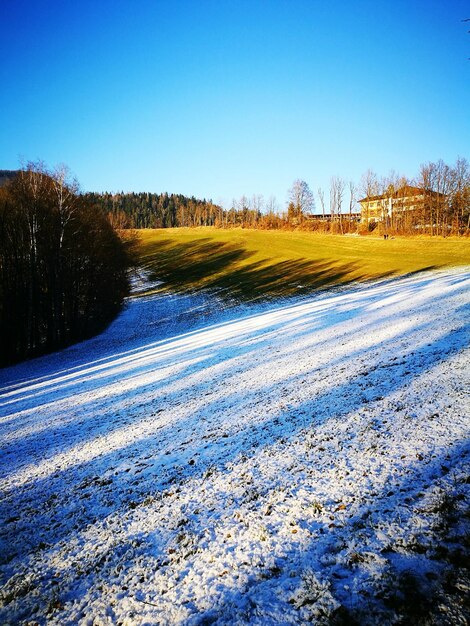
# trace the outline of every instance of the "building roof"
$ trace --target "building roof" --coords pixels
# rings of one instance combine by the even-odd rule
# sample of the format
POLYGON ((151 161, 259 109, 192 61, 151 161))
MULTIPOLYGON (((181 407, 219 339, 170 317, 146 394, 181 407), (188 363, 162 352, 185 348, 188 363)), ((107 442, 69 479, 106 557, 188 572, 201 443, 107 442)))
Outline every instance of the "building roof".
POLYGON ((443 196, 445 195, 440 193, 432 190, 426 190, 422 188, 414 186, 408 185, 404 185, 391 194, 387 194, 387 193, 379 195, 365 197, 365 198, 358 200, 358 202, 362 202, 379 200, 391 198, 403 198, 407 197, 420 195, 424 193, 437 196, 443 196))

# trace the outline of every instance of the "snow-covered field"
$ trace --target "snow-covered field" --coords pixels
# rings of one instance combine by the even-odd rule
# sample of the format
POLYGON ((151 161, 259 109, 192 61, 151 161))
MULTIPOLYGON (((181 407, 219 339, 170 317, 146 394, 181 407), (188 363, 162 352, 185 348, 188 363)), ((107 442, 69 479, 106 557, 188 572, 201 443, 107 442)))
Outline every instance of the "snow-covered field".
POLYGON ((137 624, 421 624, 466 624, 470 616, 468 554, 470 540, 469 349, 470 269, 417 275, 323 294, 286 303, 223 310, 218 300, 200 296, 158 296, 130 300, 126 310, 103 335, 56 354, 0 371, 1 592, 0 624, 137 624))

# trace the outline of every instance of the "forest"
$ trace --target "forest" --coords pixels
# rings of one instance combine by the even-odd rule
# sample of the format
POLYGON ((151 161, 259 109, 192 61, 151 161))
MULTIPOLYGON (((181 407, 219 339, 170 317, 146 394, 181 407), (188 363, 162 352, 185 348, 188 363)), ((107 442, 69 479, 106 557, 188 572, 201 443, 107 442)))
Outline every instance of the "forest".
POLYGON ((202 200, 178 194, 139 192, 141 193, 112 193, 106 192, 102 193, 90 192, 83 195, 86 200, 102 209, 116 228, 122 229, 129 228, 141 229, 146 228, 159 228, 209 226, 218 225, 222 217, 222 209, 210 201, 202 200))
POLYGON ((78 193, 78 185, 70 180, 66 168, 50 171, 40 164, 29 164, 24 170, 4 176, 7 181, 0 189, 0 366, 51 351, 88 337, 102 330, 120 310, 124 298, 129 291, 128 268, 131 261, 130 250, 117 234, 106 216, 78 193))

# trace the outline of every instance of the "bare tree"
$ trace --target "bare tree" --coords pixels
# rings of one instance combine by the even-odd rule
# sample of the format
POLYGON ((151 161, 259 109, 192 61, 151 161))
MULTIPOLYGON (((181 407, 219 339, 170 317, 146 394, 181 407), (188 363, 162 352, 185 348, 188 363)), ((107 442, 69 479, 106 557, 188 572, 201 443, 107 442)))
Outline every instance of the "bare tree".
POLYGON ((322 210, 323 220, 325 217, 325 202, 324 193, 323 189, 319 187, 317 192, 318 194, 322 210))
POLYGON ((451 202, 452 214, 452 231, 458 234, 464 229, 470 227, 470 167, 468 162, 465 158, 459 157, 456 162, 456 164, 452 169, 453 186, 451 202))
POLYGON ((288 194, 289 208, 288 212, 290 220, 301 224, 304 215, 313 211, 315 206, 314 197, 307 183, 303 180, 297 179, 294 182, 288 194))
POLYGON ((447 234, 448 230, 449 212, 449 203, 452 193, 452 186, 453 178, 451 168, 441 159, 434 163, 430 162, 421 166, 420 171, 419 186, 421 187, 424 198, 423 209, 424 227, 428 229, 431 235, 438 234, 447 234))
POLYGON ((381 181, 382 208, 384 228, 388 233, 391 229, 394 232, 407 232, 412 228, 413 216, 409 209, 410 197, 410 184, 407 178, 398 174, 392 170, 387 177, 384 177, 381 181))
POLYGON ((279 210, 279 206, 276 197, 272 195, 273 196, 270 196, 266 204, 267 213, 273 215, 277 214, 279 210))
POLYGON ((333 222, 335 218, 334 216, 337 215, 339 221, 341 234, 343 233, 342 212, 342 205, 344 198, 344 193, 346 185, 345 181, 341 178, 337 176, 333 176, 330 181, 330 203, 331 215, 333 222))
POLYGON ((259 194, 253 194, 251 201, 251 208, 253 213, 252 220, 254 226, 257 225, 262 215, 264 206, 264 200, 263 195, 259 194))
POLYGON ((281 224, 281 218, 279 214, 279 205, 275 197, 276 196, 271 195, 267 201, 265 206, 266 212, 262 219, 262 223, 263 227, 270 229, 279 228, 281 224))
POLYGON ((77 199, 79 192, 79 185, 77 180, 71 176, 70 170, 67 166, 62 164, 55 168, 51 176, 53 188, 56 199, 56 206, 59 214, 60 228, 60 245, 62 247, 65 230, 67 226, 73 217, 74 213, 78 210, 78 204, 77 199))
POLYGON ((364 198, 364 200, 367 200, 365 207, 365 220, 368 225, 371 220, 371 199, 379 194, 379 185, 378 178, 375 172, 369 169, 361 176, 360 189, 360 193, 364 198))
POLYGON ((354 182, 355 181, 350 180, 349 183, 349 193, 350 197, 349 202, 349 216, 350 226, 351 228, 352 220, 352 212, 357 200, 356 193, 357 195, 357 188, 354 182))

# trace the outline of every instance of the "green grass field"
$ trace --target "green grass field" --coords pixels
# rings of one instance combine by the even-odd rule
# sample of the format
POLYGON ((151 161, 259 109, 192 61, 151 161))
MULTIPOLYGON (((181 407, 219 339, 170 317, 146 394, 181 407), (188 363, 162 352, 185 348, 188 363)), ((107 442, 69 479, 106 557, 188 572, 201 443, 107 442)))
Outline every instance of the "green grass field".
POLYGON ((222 295, 230 299, 249 301, 303 293, 317 289, 358 280, 365 281, 449 266, 470 265, 470 240, 454 238, 398 238, 386 240, 372 237, 340 236, 291 231, 263 231, 239 229, 226 230, 209 228, 177 228, 139 231, 140 240, 140 259, 142 266, 149 270, 152 278, 163 280, 162 289, 177 291, 191 291, 203 289, 215 289, 222 295))

